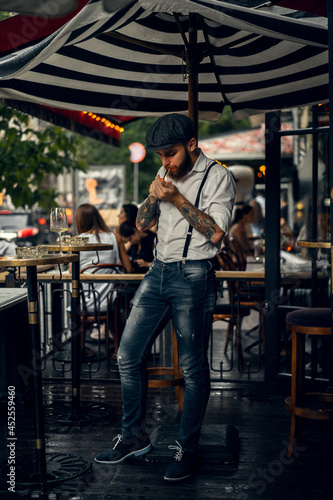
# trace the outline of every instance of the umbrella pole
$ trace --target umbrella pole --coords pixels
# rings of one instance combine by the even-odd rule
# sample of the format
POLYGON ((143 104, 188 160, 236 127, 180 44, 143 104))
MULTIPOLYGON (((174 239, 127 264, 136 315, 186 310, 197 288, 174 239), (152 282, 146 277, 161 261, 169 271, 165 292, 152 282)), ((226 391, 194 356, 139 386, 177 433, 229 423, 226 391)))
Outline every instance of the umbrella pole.
POLYGON ((188 115, 192 120, 194 124, 195 130, 195 136, 198 141, 198 60, 196 52, 197 36, 197 16, 194 14, 190 14, 190 18, 189 39, 189 44, 188 48, 186 52, 187 66, 187 70, 189 74, 188 89, 188 115))
MULTIPOLYGON (((330 221, 331 243, 331 258, 333 258, 333 183, 333 126, 332 128, 333 120, 333 87, 332 83, 333 77, 333 6, 331 1, 327 0, 328 31, 329 55, 329 83, 330 81, 329 90, 329 124, 330 122, 329 134, 328 175, 331 201, 330 204, 330 221)), ((333 313, 333 281, 331 283, 331 308, 333 313)), ((331 363, 331 381, 333 378, 333 363, 331 363)), ((332 276, 333 278, 333 266, 331 263, 331 268, 332 276)), ((332 357, 333 355, 333 341, 332 343, 332 357)), ((333 326, 333 314, 332 315, 332 328, 333 326)))

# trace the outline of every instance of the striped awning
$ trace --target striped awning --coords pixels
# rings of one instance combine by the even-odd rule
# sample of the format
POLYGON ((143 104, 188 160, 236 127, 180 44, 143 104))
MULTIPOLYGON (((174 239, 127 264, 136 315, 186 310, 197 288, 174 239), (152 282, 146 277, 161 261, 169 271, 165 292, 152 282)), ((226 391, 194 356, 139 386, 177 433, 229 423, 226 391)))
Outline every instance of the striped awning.
POLYGON ((267 6, 252 8, 217 0, 120 0, 114 1, 92 0, 68 21, 51 33, 47 33, 47 21, 33 24, 35 18, 30 18, 30 25, 20 16, 0 22, 0 98, 27 101, 54 107, 112 115, 135 116, 150 116, 173 112, 188 112, 188 75, 192 70, 198 72, 198 96, 199 118, 217 120, 225 104, 231 105, 236 117, 274 110, 321 102, 328 100, 328 31, 326 18, 277 6, 267 6), (194 21, 197 27, 197 41, 194 47, 188 41, 189 28, 194 21), (10 32, 6 32, 7 21, 11 22, 10 32))

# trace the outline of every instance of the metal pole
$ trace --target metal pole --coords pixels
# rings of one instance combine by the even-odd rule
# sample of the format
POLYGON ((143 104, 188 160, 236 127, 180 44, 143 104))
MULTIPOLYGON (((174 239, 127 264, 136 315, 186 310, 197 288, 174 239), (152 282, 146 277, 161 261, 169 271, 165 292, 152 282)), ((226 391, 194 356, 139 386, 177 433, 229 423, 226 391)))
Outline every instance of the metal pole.
POLYGON ((190 14, 189 42, 189 47, 186 52, 187 58, 187 69, 189 73, 188 92, 188 115, 192 120, 194 124, 195 130, 195 136, 198 141, 198 63, 196 51, 197 51, 196 44, 197 46, 197 18, 195 14, 190 14))
MULTIPOLYGON (((317 131, 318 125, 318 106, 312 106, 312 120, 313 132, 312 139, 313 137, 312 160, 312 218, 311 216, 312 224, 312 232, 311 236, 314 240, 318 238, 318 168, 318 135, 317 131)), ((317 272, 317 263, 315 258, 312 258, 312 263, 311 286, 312 290, 311 297, 311 304, 313 308, 318 306, 317 272)), ((315 341, 311 343, 315 346, 315 341)))
MULTIPOLYGON (((332 155, 333 151, 333 111, 332 107, 333 99, 333 87, 332 83, 333 77, 333 4, 331 0, 327 0, 328 33, 329 59, 329 99, 330 103, 329 114, 329 120, 330 124, 329 131, 328 165, 328 170, 330 186, 329 185, 331 202, 330 205, 330 221, 331 243, 331 257, 333 257, 333 251, 332 247, 333 243, 333 233, 332 229, 333 213, 333 159, 332 155)), ((332 289, 331 300, 331 307, 333 312, 333 263, 331 263, 332 275, 331 279, 332 279, 331 285, 332 289)), ((333 380, 333 363, 331 363, 331 380, 333 380)), ((332 344, 332 359, 333 357, 333 341, 332 344)), ((332 329, 333 327, 333 314, 332 316, 332 329)))
POLYGON ((34 413, 35 415, 35 443, 36 465, 36 473, 37 479, 44 483, 46 482, 47 478, 45 446, 44 418, 43 411, 42 377, 41 370, 41 357, 40 346, 41 342, 40 333, 40 328, 38 312, 38 299, 37 276, 36 266, 27 266, 28 303, 29 323, 29 329, 31 338, 32 356, 33 384, 34 413))
POLYGON ((72 263, 72 286, 71 309, 71 345, 72 367, 72 411, 71 418, 74 420, 79 420, 80 414, 80 385, 81 359, 81 322, 80 299, 80 265, 79 260, 72 263))
POLYGON ((75 223, 75 214, 77 209, 78 203, 78 199, 77 178, 77 173, 75 169, 72 169, 72 200, 73 218, 72 231, 72 235, 78 234, 77 233, 77 231, 75 223))
POLYGON ((281 127, 280 118, 280 112, 266 113, 266 190, 265 195, 266 201, 265 224, 265 296, 264 311, 265 331, 270 333, 266 336, 265 353, 265 380, 266 388, 268 393, 275 393, 276 378, 279 370, 279 341, 278 314, 278 301, 280 282, 280 165, 281 138, 279 132, 281 127))
POLYGON ((139 194, 139 163, 137 162, 135 163, 134 164, 134 191, 133 196, 135 204, 136 203, 138 203, 139 194))

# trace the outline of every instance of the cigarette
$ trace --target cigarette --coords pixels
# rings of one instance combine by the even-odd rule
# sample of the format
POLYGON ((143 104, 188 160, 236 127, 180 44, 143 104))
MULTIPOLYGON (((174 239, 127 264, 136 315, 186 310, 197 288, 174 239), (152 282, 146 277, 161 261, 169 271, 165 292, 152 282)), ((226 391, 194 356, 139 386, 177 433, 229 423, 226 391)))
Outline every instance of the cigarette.
POLYGON ((168 177, 169 171, 168 170, 165 176, 164 179, 165 181, 168 177))

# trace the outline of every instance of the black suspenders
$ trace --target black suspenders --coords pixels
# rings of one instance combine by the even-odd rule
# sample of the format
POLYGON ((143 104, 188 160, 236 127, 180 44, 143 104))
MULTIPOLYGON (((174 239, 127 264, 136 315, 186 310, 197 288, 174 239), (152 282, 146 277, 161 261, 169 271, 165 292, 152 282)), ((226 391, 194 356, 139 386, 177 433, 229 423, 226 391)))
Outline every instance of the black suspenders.
MULTIPOLYGON (((208 176, 210 170, 212 166, 218 163, 217 161, 213 161, 208 167, 202 180, 198 191, 194 206, 198 208, 201 193, 208 176)), ((183 251, 182 259, 182 263, 185 264, 192 234, 193 230, 193 226, 189 225, 183 251)), ((155 250, 155 258, 156 260, 157 249, 156 251, 157 243, 157 233, 156 231, 155 250)))
MULTIPOLYGON (((183 251, 182 259, 182 263, 185 264, 187 256, 193 230, 193 227, 190 223, 187 234, 183 251)), ((201 193, 207 178, 210 170, 213 165, 218 163, 215 161, 211 163, 206 171, 199 188, 194 206, 198 208, 201 193)))

